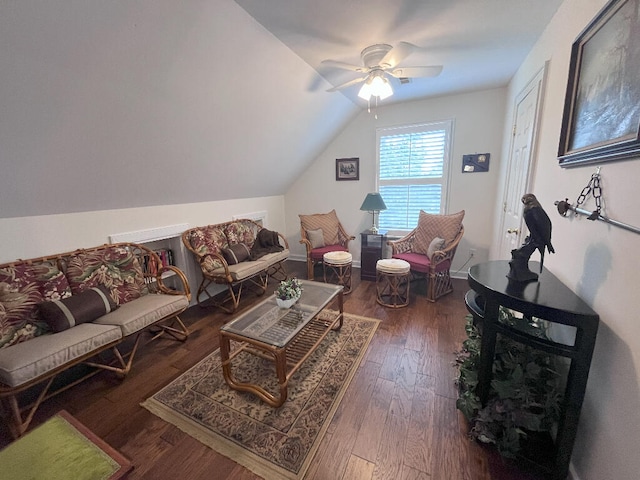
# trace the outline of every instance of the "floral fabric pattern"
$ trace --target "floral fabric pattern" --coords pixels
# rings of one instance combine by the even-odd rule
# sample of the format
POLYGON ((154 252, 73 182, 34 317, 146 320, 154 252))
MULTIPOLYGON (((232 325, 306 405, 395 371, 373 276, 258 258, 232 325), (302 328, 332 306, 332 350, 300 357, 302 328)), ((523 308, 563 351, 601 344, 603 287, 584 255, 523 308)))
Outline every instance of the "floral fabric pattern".
POLYGON ((255 227, 252 222, 239 220, 226 225, 224 231, 229 244, 231 245, 243 243, 250 248, 252 247, 255 241, 255 227))
POLYGON ((67 267, 67 276, 71 290, 74 294, 82 292, 90 288, 102 285, 108 288, 113 299, 120 305, 140 297, 145 291, 144 279, 141 267, 136 256, 129 250, 120 246, 87 252, 81 252, 70 257, 67 267))
POLYGON ((0 349, 22 342, 51 331, 45 322, 39 317, 37 304, 45 301, 58 300, 72 296, 67 279, 59 269, 54 261, 30 265, 24 264, 0 268, 0 349))
MULTIPOLYGON (((192 247, 201 258, 210 254, 219 254, 223 248, 228 248, 229 244, 222 228, 212 225, 193 230, 190 236, 190 242, 192 247)), ((216 269, 222 267, 222 263, 217 259, 207 257, 205 259, 207 271, 211 271, 216 269)))

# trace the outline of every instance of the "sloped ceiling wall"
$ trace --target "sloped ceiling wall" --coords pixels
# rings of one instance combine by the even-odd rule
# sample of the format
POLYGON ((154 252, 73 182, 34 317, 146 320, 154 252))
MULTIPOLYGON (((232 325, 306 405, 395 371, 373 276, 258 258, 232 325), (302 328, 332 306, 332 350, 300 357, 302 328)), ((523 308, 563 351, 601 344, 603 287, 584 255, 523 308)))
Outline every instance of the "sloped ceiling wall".
POLYGON ((0 3, 0 218, 28 216, 281 195, 333 137, 359 110, 341 95, 325 94, 324 88, 311 91, 310 85, 325 84, 317 73, 230 0, 139 0, 135 2, 90 0, 27 0, 0 3))

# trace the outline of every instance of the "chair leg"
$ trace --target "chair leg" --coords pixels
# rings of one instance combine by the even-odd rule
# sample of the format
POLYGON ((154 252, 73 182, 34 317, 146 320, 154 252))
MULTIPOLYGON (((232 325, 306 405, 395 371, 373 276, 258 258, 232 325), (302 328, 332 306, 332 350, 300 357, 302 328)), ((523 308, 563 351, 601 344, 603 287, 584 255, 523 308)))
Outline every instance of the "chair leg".
POLYGON ((432 272, 428 275, 427 298, 429 301, 434 302, 439 298, 453 291, 453 287, 451 281, 450 274, 448 270, 441 272, 432 272))
POLYGON ((274 278, 275 280, 279 281, 288 280, 288 274, 283 263, 284 262, 279 262, 271 267, 267 272, 268 277, 274 278))
POLYGON ((307 257, 307 279, 313 281, 314 279, 314 264, 313 260, 309 257, 307 257))

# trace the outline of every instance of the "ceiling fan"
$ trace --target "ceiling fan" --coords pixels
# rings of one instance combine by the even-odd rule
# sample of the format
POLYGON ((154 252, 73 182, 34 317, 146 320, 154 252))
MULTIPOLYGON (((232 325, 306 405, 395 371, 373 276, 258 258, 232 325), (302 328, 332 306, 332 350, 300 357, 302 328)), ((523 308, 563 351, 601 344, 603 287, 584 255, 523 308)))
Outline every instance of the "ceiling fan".
POLYGON ((399 67, 400 62, 413 52, 415 46, 406 42, 401 42, 394 47, 387 44, 376 44, 367 47, 361 51, 362 66, 355 65, 333 60, 324 60, 322 64, 365 74, 360 77, 327 90, 327 92, 337 91, 364 82, 357 96, 369 101, 372 95, 381 100, 392 95, 393 90, 389 81, 389 76, 401 79, 424 77, 433 77, 439 75, 443 68, 442 66, 425 66, 399 67))

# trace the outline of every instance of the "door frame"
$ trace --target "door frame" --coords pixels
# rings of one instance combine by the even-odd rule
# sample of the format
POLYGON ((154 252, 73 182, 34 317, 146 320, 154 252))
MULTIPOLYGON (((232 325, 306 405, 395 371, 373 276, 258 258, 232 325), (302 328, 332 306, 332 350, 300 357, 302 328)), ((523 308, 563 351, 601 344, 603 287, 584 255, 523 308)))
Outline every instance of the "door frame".
MULTIPOLYGON (((500 219, 497 234, 500 239, 497 252, 497 257, 501 257, 503 250, 505 239, 504 233, 506 216, 505 207, 508 196, 512 174, 511 165, 515 141, 515 134, 517 126, 517 112, 518 106, 534 89, 538 89, 538 95, 536 103, 534 118, 532 126, 531 142, 528 161, 525 185, 526 192, 530 191, 536 167, 538 148, 538 137, 547 79, 548 73, 549 59, 544 64, 533 76, 515 97, 511 111, 512 115, 509 146, 504 185, 500 208, 500 219)), ((525 220, 521 217, 516 242, 519 245, 522 241, 522 232, 525 220)))

